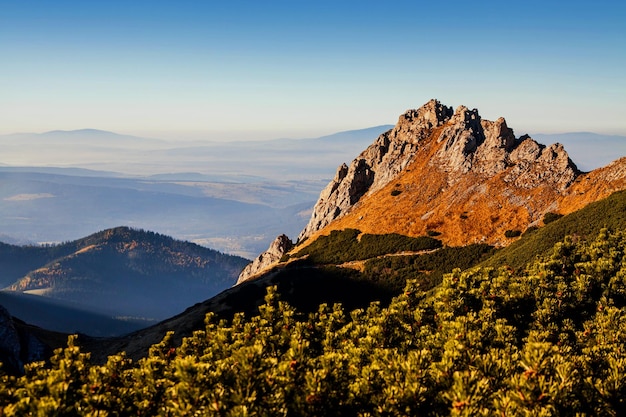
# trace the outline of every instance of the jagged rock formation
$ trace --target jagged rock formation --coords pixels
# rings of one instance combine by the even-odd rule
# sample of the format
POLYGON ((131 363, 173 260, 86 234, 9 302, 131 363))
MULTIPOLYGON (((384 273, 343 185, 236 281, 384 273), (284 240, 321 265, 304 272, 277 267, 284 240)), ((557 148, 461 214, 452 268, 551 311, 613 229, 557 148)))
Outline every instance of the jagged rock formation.
POLYGON ((3 365, 3 370, 15 374, 23 372, 23 364, 35 361, 44 360, 47 355, 47 347, 35 337, 29 333, 21 331, 16 327, 12 317, 4 307, 0 305, 0 361, 3 365))
POLYGON ((319 199, 314 208, 310 221, 298 238, 298 242, 316 232, 343 214, 358 201, 365 193, 374 191, 379 189, 390 181, 407 166, 430 130, 443 124, 452 116, 452 109, 441 104, 435 100, 431 100, 418 110, 410 110, 401 116, 396 126, 391 130, 380 135, 377 140, 358 156, 349 167, 345 164, 339 167, 334 179, 322 192, 319 199))
POLYGON ((293 242, 284 234, 279 236, 273 241, 268 250, 259 255, 254 261, 246 266, 239 276, 237 284, 250 279, 252 277, 257 275, 281 259, 283 255, 289 251, 293 246, 293 242))
POLYGON ((411 110, 400 116, 398 123, 392 130, 383 134, 348 167, 344 165, 339 170, 335 178, 322 193, 313 211, 311 220, 299 236, 299 241, 310 236, 350 211, 363 196, 373 194, 391 182, 412 163, 419 159, 428 161, 428 172, 437 171, 446 175, 445 182, 447 187, 453 186, 471 173, 488 179, 504 172, 503 181, 517 188, 531 188, 548 185, 560 191, 565 190, 574 180, 578 174, 578 170, 561 145, 556 144, 547 148, 525 135, 517 139, 502 117, 495 121, 482 120, 476 109, 471 110, 462 105, 455 111, 432 99, 418 110, 411 110))
POLYGON ((418 236, 435 232, 446 245, 463 245, 480 242, 496 245, 508 245, 507 231, 523 231, 531 225, 540 224, 544 214, 550 211, 567 214, 626 186, 626 159, 600 174, 581 174, 560 143, 545 147, 526 135, 517 138, 502 117, 494 121, 482 120, 477 110, 461 106, 454 110, 433 99, 419 109, 408 111, 401 115, 395 127, 381 135, 349 165, 342 165, 329 185, 323 190, 307 225, 298 237, 298 242, 305 245, 318 235, 352 227, 366 233, 397 233, 410 236, 418 236))

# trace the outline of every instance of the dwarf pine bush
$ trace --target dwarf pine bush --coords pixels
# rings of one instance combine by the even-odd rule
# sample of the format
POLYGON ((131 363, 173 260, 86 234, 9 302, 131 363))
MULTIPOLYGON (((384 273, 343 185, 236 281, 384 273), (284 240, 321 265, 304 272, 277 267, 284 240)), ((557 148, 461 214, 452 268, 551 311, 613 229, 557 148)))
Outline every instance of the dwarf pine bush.
POLYGON ((603 230, 593 241, 583 242, 568 238, 556 245, 549 255, 532 263, 522 272, 493 268, 457 269, 444 276, 441 284, 427 292, 410 279, 402 292, 385 308, 374 302, 367 308, 347 312, 339 305, 320 305, 318 310, 305 316, 283 301, 271 286, 257 316, 236 315, 231 321, 218 321, 213 314, 206 315, 205 328, 184 339, 181 346, 173 346, 169 334, 145 358, 133 363, 123 355, 114 355, 103 365, 92 364, 88 353, 83 353, 70 336, 67 348, 57 350, 48 365, 39 362, 27 366, 23 377, 0 376, 0 415, 13 416, 376 416, 418 415, 487 416, 547 415, 617 416, 626 414, 626 233, 603 230))

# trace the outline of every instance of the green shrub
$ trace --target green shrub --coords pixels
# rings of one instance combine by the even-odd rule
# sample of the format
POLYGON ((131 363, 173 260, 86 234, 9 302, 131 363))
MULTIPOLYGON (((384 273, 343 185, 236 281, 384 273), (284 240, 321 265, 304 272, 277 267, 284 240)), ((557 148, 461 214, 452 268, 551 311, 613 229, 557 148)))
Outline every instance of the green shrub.
POLYGON ((522 236, 525 236, 534 232, 538 230, 540 228, 536 226, 530 226, 523 232, 522 236))
POLYGON ((493 253, 493 247, 485 244, 473 244, 462 247, 445 247, 433 252, 418 255, 398 256, 393 256, 371 259, 365 262, 364 276, 372 282, 384 284, 389 288, 398 292, 405 286, 407 281, 413 279, 420 283, 422 289, 428 289, 432 288, 440 283, 444 273, 450 272, 456 268, 466 269, 477 264, 493 253))
POLYGON ((332 416, 586 415, 613 416, 624 414, 626 393, 626 262, 626 233, 601 230, 596 238, 585 242, 567 237, 518 274, 503 268, 477 268, 445 274, 442 283, 427 293, 411 280, 386 308, 375 302, 366 308, 347 311, 339 305, 322 305, 306 316, 279 298, 275 287, 269 287, 258 314, 248 317, 239 313, 231 320, 218 320, 208 313, 203 329, 184 339, 181 345, 172 345, 171 333, 151 348, 148 356, 134 363, 122 355, 111 356, 104 365, 93 364, 70 337, 67 348, 57 350, 48 365, 39 362, 27 366, 24 377, 0 376, 0 409, 3 416, 124 416, 128 415, 207 416, 271 415, 332 416))
POLYGON ((552 212, 545 213, 543 220, 544 225, 546 225, 555 221, 564 216, 561 214, 556 213, 552 212))
POLYGON ((512 238, 517 237, 521 235, 521 231, 517 230, 508 230, 503 234, 508 238, 512 238))

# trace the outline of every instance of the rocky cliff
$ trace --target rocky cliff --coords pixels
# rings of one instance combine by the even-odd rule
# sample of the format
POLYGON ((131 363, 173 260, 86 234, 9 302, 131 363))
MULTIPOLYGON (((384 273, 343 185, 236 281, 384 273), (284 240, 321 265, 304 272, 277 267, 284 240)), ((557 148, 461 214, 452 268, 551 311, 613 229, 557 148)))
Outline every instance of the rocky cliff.
POLYGON ((268 250, 259 255, 254 261, 246 266, 240 274, 237 283, 238 284, 246 280, 253 275, 257 275, 281 259, 281 257, 293 247, 293 242, 284 234, 279 236, 273 241, 268 250))
POLYGON ((394 128, 380 136, 348 166, 344 164, 340 166, 334 178, 322 192, 315 206, 309 222, 298 238, 299 242, 344 214, 367 193, 378 190, 390 181, 410 163, 416 152, 433 129, 442 125, 449 120, 453 114, 451 109, 432 99, 418 110, 410 110, 403 114, 394 128))
MULTIPOLYGON (((334 178, 322 192, 314 208, 310 221, 298 237, 298 243, 303 244, 333 230, 355 228, 367 233, 396 233, 413 236, 435 233, 446 244, 455 246, 479 242, 502 246, 511 242, 508 231, 523 231, 531 225, 539 224, 546 212, 568 213, 623 187, 626 176, 623 162, 601 174, 582 174, 559 143, 545 147, 526 135, 517 138, 503 117, 494 121, 482 120, 478 110, 460 106, 455 111, 434 99, 416 110, 410 110, 400 116, 394 128, 382 134, 349 165, 343 164, 338 170, 334 178), (585 192, 592 184, 596 184, 592 194, 585 192)), ((258 275, 259 270, 251 268, 239 281, 258 275)))
POLYGON ((322 193, 313 211, 311 220, 299 236, 299 241, 312 235, 351 210, 363 196, 373 194, 391 182, 412 163, 420 160, 428 163, 421 171, 426 184, 434 172, 445 175, 445 188, 453 186, 469 176, 474 180, 485 179, 504 173, 503 181, 515 188, 530 189, 539 186, 549 186, 562 193, 577 177, 578 170, 561 145, 557 144, 547 148, 525 135, 517 139, 502 117, 495 121, 482 120, 477 110, 461 106, 455 111, 432 99, 418 110, 411 110, 402 115, 394 128, 382 135, 349 166, 342 166, 333 180, 322 193))

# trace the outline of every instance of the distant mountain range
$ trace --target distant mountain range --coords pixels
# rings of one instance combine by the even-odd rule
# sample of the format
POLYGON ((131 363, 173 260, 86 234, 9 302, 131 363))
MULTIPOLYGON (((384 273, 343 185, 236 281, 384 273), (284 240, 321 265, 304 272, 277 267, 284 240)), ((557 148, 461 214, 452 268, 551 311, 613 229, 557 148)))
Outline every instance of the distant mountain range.
POLYGON ((275 235, 282 232, 297 233, 306 222, 306 216, 299 214, 312 206, 313 196, 323 185, 320 181, 307 183, 238 183, 188 182, 177 180, 156 180, 148 178, 121 178, 113 176, 86 175, 81 171, 71 170, 67 174, 61 168, 24 170, 16 168, 0 167, 0 230, 6 242, 61 242, 76 239, 102 229, 123 225, 155 231, 245 257, 254 257, 266 247, 275 235))
MULTIPOLYGON (((368 128, 341 132, 317 138, 222 142, 218 141, 168 141, 120 134, 93 129, 0 135, 0 143, 3 149, 0 165, 43 167, 69 167, 145 176, 160 174, 199 174, 215 180, 275 180, 279 179, 304 180, 327 178, 336 166, 344 162, 348 163, 378 135, 390 129, 394 125, 383 125, 368 128)), ((581 169, 588 171, 605 165, 626 154, 626 136, 606 135, 589 132, 573 132, 557 134, 533 133, 532 137, 547 145, 558 142, 564 144, 574 161, 581 169)))
POLYGON ((218 142, 167 142, 90 129, 0 136, 3 152, 0 158, 0 232, 7 242, 58 242, 75 239, 101 229, 124 225, 155 231, 245 257, 254 257, 264 249, 278 233, 296 234, 306 223, 312 205, 337 164, 351 160, 358 150, 390 126, 379 126, 366 129, 343 132, 319 138, 224 143, 218 142))
POLYGON ((23 133, 0 136, 0 144, 3 150, 0 163, 10 166, 51 167, 68 167, 144 176, 163 174, 185 174, 194 173, 206 176, 213 181, 247 182, 327 179, 336 164, 347 161, 375 137, 392 126, 384 125, 369 128, 337 133, 319 138, 224 142, 214 141, 166 141, 119 134, 91 129, 72 131, 56 131, 39 134, 23 133))

